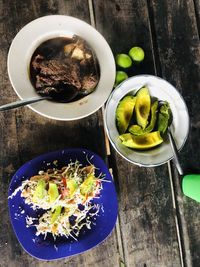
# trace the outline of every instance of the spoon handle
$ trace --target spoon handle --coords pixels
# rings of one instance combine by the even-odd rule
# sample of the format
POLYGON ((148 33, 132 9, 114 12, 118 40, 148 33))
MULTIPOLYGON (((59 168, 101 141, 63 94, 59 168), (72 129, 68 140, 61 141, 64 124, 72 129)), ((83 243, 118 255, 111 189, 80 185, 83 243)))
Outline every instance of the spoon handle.
POLYGON ((0 111, 3 111, 16 108, 22 106, 37 102, 47 99, 52 99, 49 97, 45 97, 37 96, 39 97, 34 97, 22 100, 21 100, 7 104, 0 106, 0 111))
POLYGON ((174 139, 171 133, 170 128, 168 128, 168 133, 167 131, 169 139, 173 153, 174 158, 174 162, 180 175, 183 175, 183 170, 180 163, 179 159, 178 150, 174 139))

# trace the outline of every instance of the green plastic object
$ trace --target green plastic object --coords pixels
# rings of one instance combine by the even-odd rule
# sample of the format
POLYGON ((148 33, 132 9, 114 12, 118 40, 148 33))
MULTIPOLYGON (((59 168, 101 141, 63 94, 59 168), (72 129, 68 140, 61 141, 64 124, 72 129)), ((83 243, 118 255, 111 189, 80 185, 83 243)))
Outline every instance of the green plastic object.
POLYGON ((197 201, 198 202, 200 202, 200 174, 188 174, 183 177, 182 184, 182 188, 184 195, 185 195, 190 198, 197 201))

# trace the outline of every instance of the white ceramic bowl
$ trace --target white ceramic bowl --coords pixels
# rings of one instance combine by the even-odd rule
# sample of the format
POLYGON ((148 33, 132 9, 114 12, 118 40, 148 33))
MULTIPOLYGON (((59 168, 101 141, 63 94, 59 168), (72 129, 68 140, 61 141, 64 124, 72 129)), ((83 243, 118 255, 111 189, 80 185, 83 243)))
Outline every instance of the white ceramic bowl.
POLYGON ((182 148, 187 138, 189 130, 189 117, 187 108, 185 103, 182 97, 176 89, 171 84, 164 80, 158 77, 150 75, 139 75, 130 78, 126 80, 117 87, 112 93, 109 98, 107 102, 105 113, 105 123, 108 136, 111 143, 118 153, 127 160, 131 162, 140 166, 150 167, 160 165, 164 163, 173 158, 172 150, 168 141, 166 140, 159 146, 153 149, 144 151, 139 151, 131 149, 122 145, 119 139, 119 134, 116 125, 115 111, 120 100, 126 95, 132 91, 134 95, 138 89, 145 85, 149 88, 150 95, 155 97, 161 100, 165 100, 169 102, 172 111, 173 117, 173 121, 171 126, 171 130, 179 150, 182 148))
POLYGON ((83 21, 73 17, 60 15, 52 15, 39 18, 31 22, 21 29, 14 39, 10 47, 7 61, 9 78, 14 89, 20 99, 24 99, 36 96, 38 96, 30 81, 29 76, 29 67, 32 54, 40 44, 49 39, 61 36, 71 37, 75 34, 83 38, 89 44, 96 54, 100 67, 100 79, 97 87, 95 91, 89 95, 77 101, 69 103, 57 103, 45 100, 40 102, 29 105, 31 109, 44 116, 52 119, 63 120, 73 120, 85 117, 91 114, 100 108, 106 101, 113 87, 115 76, 115 61, 111 50, 108 44, 102 35, 91 26, 83 21))

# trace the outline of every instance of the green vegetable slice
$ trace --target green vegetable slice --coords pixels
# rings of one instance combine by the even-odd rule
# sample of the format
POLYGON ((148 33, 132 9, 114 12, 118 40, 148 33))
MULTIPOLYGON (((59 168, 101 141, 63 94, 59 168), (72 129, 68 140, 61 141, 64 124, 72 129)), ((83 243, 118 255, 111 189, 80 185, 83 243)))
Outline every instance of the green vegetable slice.
POLYGON ((136 100, 135 108, 137 124, 141 126, 143 130, 144 129, 145 129, 148 123, 148 119, 150 111, 151 105, 151 100, 148 88, 145 86, 144 86, 137 92, 136 97, 137 97, 136 100))
POLYGON ((78 189, 78 185, 76 181, 72 179, 73 180, 68 180, 67 183, 67 187, 69 190, 69 196, 72 197, 77 190, 78 189))
POLYGON ((37 202, 38 200, 43 198, 44 197, 46 193, 46 188, 45 190, 46 185, 44 180, 40 179, 42 180, 38 180, 38 181, 33 197, 33 202, 37 202))
POLYGON ((164 135, 165 134, 169 123, 170 115, 170 107, 168 102, 165 102, 160 108, 160 110, 158 116, 158 132, 159 130, 162 135, 164 135))
POLYGON ((88 176, 81 185, 80 188, 80 190, 81 194, 85 196, 89 194, 93 191, 93 187, 95 184, 95 177, 92 173, 91 175, 88 175, 88 176))
POLYGON ((60 215, 61 213, 62 207, 61 206, 57 206, 54 210, 51 215, 51 224, 55 223, 60 215))
POLYGON ((132 116, 136 101, 136 97, 129 95, 130 96, 126 96, 120 101, 116 110, 116 114, 117 126, 120 134, 121 134, 125 133, 128 127, 132 116))
POLYGON ((50 202, 53 202, 58 198, 59 194, 57 185, 55 183, 49 182, 49 186, 48 193, 50 202))
POLYGON ((156 123, 157 115, 158 102, 157 100, 152 104, 151 109, 151 119, 149 125, 144 129, 142 129, 142 127, 138 125, 133 125, 129 127, 129 132, 133 134, 134 135, 142 135, 146 133, 152 132, 154 128, 156 123))
POLYGON ((119 136, 119 137, 122 142, 122 144, 130 148, 132 148, 140 150, 148 149, 156 146, 162 143, 163 141, 162 137, 160 136, 160 132, 158 131, 154 131, 156 132, 147 133, 143 135, 139 136, 135 136, 129 133, 124 134, 119 136))

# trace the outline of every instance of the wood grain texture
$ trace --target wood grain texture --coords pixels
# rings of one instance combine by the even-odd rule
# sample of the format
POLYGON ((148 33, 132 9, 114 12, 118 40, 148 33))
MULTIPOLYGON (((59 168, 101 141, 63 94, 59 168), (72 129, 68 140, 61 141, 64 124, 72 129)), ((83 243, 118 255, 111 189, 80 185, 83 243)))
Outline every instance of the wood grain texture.
MULTIPOLYGON (((199 157, 200 159, 200 142, 199 138, 200 134, 200 108, 199 104, 200 86, 199 80, 200 76, 200 45, 197 24, 193 2, 189 0, 185 1, 173 1, 171 0, 161 4, 159 1, 153 1, 154 19, 162 71, 164 77, 173 84, 174 84, 183 96, 188 107, 190 118, 190 132, 185 146, 180 155, 182 164, 186 173, 191 173, 200 172, 199 157)), ((199 235, 200 223, 200 208, 199 204, 182 196, 180 184, 181 180, 176 171, 174 171, 174 178, 175 192, 177 195, 177 202, 179 210, 180 224, 185 251, 185 262, 186 266, 193 266, 198 267, 200 260, 200 240, 199 235)))
MULTIPOLYGON (((188 106, 191 122, 189 138, 181 154, 181 159, 186 172, 200 172, 199 160, 200 156, 200 111, 199 100, 200 86, 199 82, 200 72, 199 20, 200 16, 200 5, 198 0, 161 1, 153 0, 119 0, 97 1, 93 1, 96 27, 107 39, 114 53, 128 52, 129 48, 135 45, 143 46, 146 54, 144 63, 139 66, 135 66, 129 71, 129 75, 134 75, 142 73, 157 74, 165 78, 177 87, 185 99, 188 106)), ((177 211, 180 234, 184 250, 184 262, 185 266, 199 267, 200 257, 200 240, 199 236, 200 220, 200 208, 199 204, 183 196, 180 185, 180 178, 173 168, 173 191, 176 197, 177 210, 173 209, 170 183, 166 165, 155 168, 140 168, 125 161, 111 149, 110 159, 117 185, 119 200, 119 221, 124 255, 126 267, 181 267, 175 220, 177 211)), ((9 222, 7 203, 7 191, 11 175, 18 169, 21 164, 42 153, 66 147, 80 147, 87 148, 97 153, 107 161, 106 154, 101 110, 82 120, 71 122, 59 122, 44 118, 34 112, 25 106, 19 109, 0 113, 0 188, 2 193, 0 197, 0 251, 2 256, 0 260, 0 267, 16 267, 20 266, 31 267, 61 266, 78 267, 118 267, 120 258, 119 235, 114 231, 109 238, 96 248, 81 255, 53 262, 39 261, 31 257, 20 247, 9 222)), ((48 0, 25 0, 0 0, 0 32, 1 36, 0 45, 0 80, 1 84, 0 97, 0 104, 4 104, 18 99, 9 82, 6 63, 8 50, 12 40, 16 34, 25 24, 38 17, 51 14, 62 14, 71 15, 90 22, 88 0, 48 0)))
POLYGON ((198 29, 199 34, 200 36, 200 1, 196 0, 194 0, 194 9, 196 17, 196 21, 198 29))
POLYGON ((114 54, 115 55, 119 53, 128 53, 129 49, 133 46, 138 45, 145 48, 145 63, 132 68, 129 72, 129 76, 134 75, 147 73, 150 74, 154 74, 153 61, 153 53, 151 43, 151 38, 149 30, 149 26, 148 13, 146 6, 145 1, 132 1, 126 0, 116 1, 112 1, 100 1, 94 2, 94 9, 96 21, 96 27, 106 38, 111 47, 114 54))
MULTIPOLYGON (((27 254, 21 247, 17 241, 9 221, 7 206, 7 191, 10 179, 15 171, 25 162, 40 154, 59 149, 69 147, 81 147, 90 149, 106 159, 102 115, 100 111, 84 119, 71 122, 61 122, 48 119, 41 116, 35 113, 27 107, 23 107, 18 109, 0 113, 1 124, 0 129, 0 169, 1 181, 0 186, 2 194, 0 196, 0 213, 2 217, 0 227, 0 253, 5 256, 0 258, 0 267, 14 267, 23 266, 28 267, 43 266, 69 266, 75 267, 79 266, 88 267, 94 266, 103 267, 114 267, 119 265, 119 257, 116 233, 114 230, 110 237, 100 245, 94 249, 82 255, 53 262, 38 261, 27 254)), ((10 84, 7 74, 6 67, 7 53, 12 40, 18 31, 27 23, 38 17, 51 14, 62 14, 74 16, 84 20, 89 23, 90 20, 87 0, 67 1, 33 1, 29 0, 25 1, 19 0, 13 1, 0 1, 0 10, 1 14, 0 27, 1 38, 0 45, 0 57, 1 61, 0 68, 0 79, 1 83, 0 98, 0 104, 7 103, 18 99, 10 84)))
MULTIPOLYGON (((0 129, 0 180, 1 178, 0 187, 1 192, 0 197, 0 212, 1 216, 0 231, 0 249, 1 255, 5 255, 5 257, 2 257, 0 261, 0 266, 4 267, 8 265, 9 257, 12 262, 12 255, 20 251, 18 244, 16 243, 12 228, 9 222, 9 218, 7 204, 7 194, 9 182, 9 178, 14 172, 18 167, 20 163, 18 157, 18 145, 16 141, 16 126, 15 111, 11 111, 10 113, 0 113, 0 122, 1 120, 0 129)), ((2 22, 6 16, 3 9, 3 4, 1 1, 0 8, 0 16, 1 20, 0 25, 1 42, 0 43, 0 57, 1 61, 0 68, 1 95, 0 100, 0 104, 2 104, 6 101, 10 102, 14 99, 12 90, 10 88, 10 84, 8 80, 7 69, 6 63, 8 46, 9 32, 5 31, 5 23, 2 22)))
POLYGON ((119 185, 120 221, 123 240, 125 257, 127 266, 154 266, 181 266, 180 263, 178 245, 177 241, 175 224, 173 215, 173 211, 170 188, 167 171, 163 166, 155 168, 141 168, 125 164, 123 159, 116 154, 116 164, 117 172, 114 177, 116 177, 118 173, 119 185))
MULTIPOLYGON (((119 217, 123 242, 126 267, 145 266, 160 266, 164 267, 181 266, 179 255, 179 251, 176 233, 176 228, 173 213, 170 184, 166 166, 154 168, 140 168, 127 162, 119 156, 112 150, 111 154, 113 166, 114 176, 118 181, 119 207, 119 217)), ((127 52, 132 46, 137 45, 143 47, 146 53, 145 61, 141 67, 134 66, 130 72, 131 76, 140 73, 155 73, 151 31, 149 23, 149 16, 146 1, 127 1, 100 1, 94 4, 95 12, 96 26, 99 31, 104 35, 109 42, 114 53, 127 52)))

